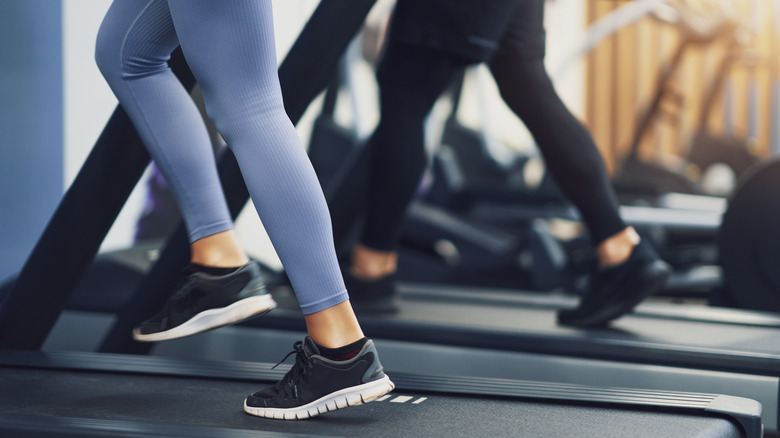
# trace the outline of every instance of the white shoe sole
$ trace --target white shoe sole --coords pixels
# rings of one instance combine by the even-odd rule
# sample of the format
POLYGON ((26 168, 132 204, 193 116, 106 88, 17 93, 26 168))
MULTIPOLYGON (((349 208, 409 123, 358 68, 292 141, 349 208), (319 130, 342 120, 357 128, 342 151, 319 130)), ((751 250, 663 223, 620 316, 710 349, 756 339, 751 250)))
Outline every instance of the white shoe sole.
POLYGON ((275 308, 277 304, 269 294, 264 294, 243 299, 223 308, 210 309, 199 313, 184 323, 166 331, 148 334, 142 334, 137 328, 133 330, 133 337, 136 341, 147 342, 153 342, 181 338, 224 326, 237 323, 263 314, 275 308))
POLYGON ((249 414, 267 418, 290 420, 298 420, 310 418, 328 412, 359 405, 370 402, 392 391, 396 385, 385 375, 383 378, 364 384, 343 389, 332 393, 310 403, 299 407, 283 409, 279 408, 265 408, 248 406, 244 401, 244 411, 249 414))

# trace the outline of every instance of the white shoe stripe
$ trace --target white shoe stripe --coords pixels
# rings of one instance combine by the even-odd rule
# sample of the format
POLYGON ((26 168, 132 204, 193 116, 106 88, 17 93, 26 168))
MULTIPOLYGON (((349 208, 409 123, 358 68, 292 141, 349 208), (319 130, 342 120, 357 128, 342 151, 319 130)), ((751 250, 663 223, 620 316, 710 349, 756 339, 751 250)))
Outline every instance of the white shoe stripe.
POLYGON ((268 418, 293 420, 310 418, 323 413, 371 402, 391 391, 395 386, 388 376, 384 376, 383 378, 357 386, 345 388, 322 397, 303 406, 291 408, 265 408, 248 406, 244 401, 244 409, 248 414, 268 418))
POLYGON ((211 309, 198 313, 189 320, 178 326, 162 332, 147 334, 141 334, 136 328, 133 332, 133 338, 138 341, 149 342, 166 340, 184 337, 227 325, 237 323, 265 313, 275 308, 276 303, 269 293, 242 299, 226 307, 211 309))

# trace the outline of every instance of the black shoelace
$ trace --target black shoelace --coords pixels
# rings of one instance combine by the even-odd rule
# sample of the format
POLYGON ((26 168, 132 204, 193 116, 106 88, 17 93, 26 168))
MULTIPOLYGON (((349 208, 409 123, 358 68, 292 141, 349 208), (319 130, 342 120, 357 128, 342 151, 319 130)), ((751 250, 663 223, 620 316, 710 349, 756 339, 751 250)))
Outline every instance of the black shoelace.
POLYGON ((274 386, 278 393, 286 398, 299 398, 298 387, 299 382, 304 379, 312 367, 305 354, 302 341, 298 341, 293 346, 294 350, 290 352, 278 363, 271 368, 273 369, 285 362, 292 354, 296 355, 295 363, 285 376, 274 386))

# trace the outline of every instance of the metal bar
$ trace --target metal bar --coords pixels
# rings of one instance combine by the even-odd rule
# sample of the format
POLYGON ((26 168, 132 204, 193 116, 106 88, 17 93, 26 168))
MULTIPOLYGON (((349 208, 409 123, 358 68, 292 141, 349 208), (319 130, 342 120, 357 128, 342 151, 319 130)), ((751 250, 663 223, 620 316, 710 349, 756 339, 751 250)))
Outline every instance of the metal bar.
MULTIPOLYGON (((0 308, 0 347, 15 349, 38 349, 42 345, 69 297, 93 259, 105 237, 150 160, 149 156, 131 122, 123 110, 117 107, 73 183, 67 191, 0 308)), ((176 50, 169 63, 186 88, 191 89, 195 82, 180 51, 176 50)))

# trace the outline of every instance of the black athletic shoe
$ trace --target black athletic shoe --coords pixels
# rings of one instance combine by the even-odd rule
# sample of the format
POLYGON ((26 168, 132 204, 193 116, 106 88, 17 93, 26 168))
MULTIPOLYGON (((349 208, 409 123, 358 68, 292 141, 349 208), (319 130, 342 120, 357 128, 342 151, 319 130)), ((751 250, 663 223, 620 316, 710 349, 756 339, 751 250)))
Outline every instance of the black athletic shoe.
POLYGON ((132 334, 135 340, 148 342, 166 340, 183 337, 242 321, 267 312, 276 307, 276 303, 267 291, 257 262, 251 261, 229 274, 217 276, 199 272, 185 271, 176 291, 161 311, 135 328, 132 334))
POLYGON ((635 248, 627 261, 617 266, 598 270, 593 276, 588 290, 583 296, 578 307, 570 310, 562 310, 558 312, 558 320, 560 324, 587 327, 594 327, 603 326, 610 321, 630 312, 643 300, 663 288, 671 272, 670 267, 662 261, 651 247, 641 241, 635 248))
POLYGON ((345 284, 350 297, 350 301, 355 312, 360 315, 371 314, 388 314, 398 312, 396 287, 397 279, 397 274, 393 273, 375 280, 367 280, 356 277, 347 271, 343 273, 345 284))
POLYGON ((369 402, 389 392, 394 388, 394 384, 384 372, 375 347, 372 341, 368 340, 358 355, 345 361, 334 361, 321 356, 316 344, 307 336, 304 341, 296 341, 292 354, 296 354, 296 362, 289 372, 278 382, 272 386, 254 393, 247 397, 244 403, 244 412, 261 417, 290 420, 304 419, 316 416, 320 414, 369 402))

